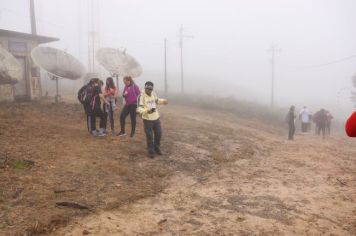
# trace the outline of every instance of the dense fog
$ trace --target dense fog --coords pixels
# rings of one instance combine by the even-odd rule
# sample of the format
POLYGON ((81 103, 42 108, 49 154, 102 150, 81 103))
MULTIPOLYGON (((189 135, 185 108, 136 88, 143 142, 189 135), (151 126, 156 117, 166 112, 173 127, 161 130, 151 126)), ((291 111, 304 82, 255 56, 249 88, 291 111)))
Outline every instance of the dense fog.
MULTIPOLYGON (((271 45, 275 45, 277 49, 275 55, 275 106, 286 107, 293 104, 298 109, 305 105, 315 111, 324 108, 328 109, 337 117, 342 119, 353 111, 354 107, 350 99, 352 87, 351 79, 356 73, 356 0, 272 0, 266 1, 256 0, 244 1, 222 0, 207 1, 201 0, 104 0, 35 0, 37 34, 61 38, 60 41, 47 45, 67 51, 80 60, 88 68, 88 61, 88 35, 94 28, 96 48, 107 47, 124 48, 140 62, 144 71, 142 76, 135 80, 141 85, 147 80, 153 80, 160 91, 164 86, 164 38, 167 38, 167 54, 168 86, 170 92, 180 92, 180 64, 179 29, 183 24, 184 34, 191 36, 183 39, 184 76, 186 93, 209 94, 222 97, 234 97, 240 99, 270 104, 271 88, 271 45)), ((29 5, 28 0, 0 0, 0 28, 25 32, 30 32, 29 5)), ((60 85, 75 92, 82 82, 64 81, 60 85)), ((104 77, 110 75, 97 63, 93 69, 104 77)), ((44 81, 43 88, 48 90, 55 84, 51 81, 44 81)))

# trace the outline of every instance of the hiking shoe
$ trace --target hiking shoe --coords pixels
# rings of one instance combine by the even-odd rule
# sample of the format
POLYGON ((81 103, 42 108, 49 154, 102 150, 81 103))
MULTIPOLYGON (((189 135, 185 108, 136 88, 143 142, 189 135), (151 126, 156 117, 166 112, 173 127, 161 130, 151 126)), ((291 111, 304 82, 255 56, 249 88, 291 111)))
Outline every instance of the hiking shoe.
POLYGON ((106 129, 102 128, 101 128, 99 132, 101 133, 108 134, 108 131, 106 129))
POLYGON ((99 135, 99 132, 97 130, 93 130, 92 132, 91 130, 91 135, 95 137, 99 135))
POLYGON ((118 136, 123 137, 121 136, 126 136, 126 133, 122 132, 121 130, 118 135, 118 136))
POLYGON ((135 133, 131 133, 130 136, 130 138, 133 138, 135 133))
POLYGON ((160 149, 161 148, 156 148, 155 151, 156 154, 159 155, 163 155, 160 149))
POLYGON ((97 137, 103 137, 107 136, 107 134, 103 132, 98 132, 97 137))
POLYGON ((153 159, 155 156, 154 154, 156 153, 149 151, 148 154, 149 158, 153 159))

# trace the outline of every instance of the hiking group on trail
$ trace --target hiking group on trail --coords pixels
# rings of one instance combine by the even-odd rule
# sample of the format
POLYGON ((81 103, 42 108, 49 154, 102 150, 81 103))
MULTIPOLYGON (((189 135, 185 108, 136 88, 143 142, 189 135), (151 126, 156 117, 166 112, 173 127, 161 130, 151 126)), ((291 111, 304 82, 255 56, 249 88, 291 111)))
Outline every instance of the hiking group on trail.
MULTIPOLYGON (((305 106, 304 106, 299 113, 299 118, 301 125, 301 133, 305 134, 306 133, 311 132, 312 121, 315 123, 315 134, 319 136, 322 135, 323 138, 331 134, 331 125, 333 117, 330 112, 322 108, 314 114, 305 106)), ((293 140, 295 132, 295 127, 297 115, 295 112, 295 107, 291 106, 286 116, 286 122, 289 128, 288 135, 288 140, 293 140)))
MULTIPOLYGON (((136 130, 136 120, 137 114, 142 118, 145 132, 148 152, 149 157, 153 158, 155 154, 162 155, 160 147, 162 134, 161 122, 158 110, 158 105, 167 105, 167 99, 161 99, 153 92, 154 86, 153 82, 147 81, 142 92, 130 76, 125 76, 123 79, 125 86, 122 93, 125 103, 121 110, 120 119, 120 131, 117 135, 115 131, 114 113, 117 107, 117 101, 119 92, 111 77, 108 77, 104 87, 104 82, 97 78, 92 79, 78 91, 78 99, 83 106, 87 119, 87 128, 89 133, 95 137, 103 137, 108 135, 107 126, 107 121, 109 117, 111 131, 111 135, 126 136, 125 124, 127 116, 130 115, 131 123, 131 127, 130 138, 134 137, 136 130), (99 131, 96 127, 96 118, 99 117, 99 131)), ((324 138, 331 133, 331 125, 333 117, 329 111, 321 109, 314 114, 305 106, 300 110, 298 116, 295 111, 295 106, 291 106, 287 114, 285 119, 288 126, 288 140, 293 140, 295 133, 297 116, 300 121, 302 134, 310 133, 312 129, 312 122, 315 122, 315 134, 324 138)), ((354 126, 348 125, 347 132, 354 129, 354 126)))
POLYGON ((161 124, 158 109, 158 105, 167 105, 168 101, 160 98, 153 92, 154 84, 149 81, 145 83, 145 88, 141 91, 130 76, 123 77, 123 80, 125 85, 122 96, 126 102, 121 111, 120 118, 120 131, 117 135, 115 131, 114 112, 117 107, 117 100, 119 96, 119 92, 113 81, 112 77, 107 77, 105 87, 103 81, 97 78, 92 79, 78 91, 78 100, 83 106, 87 119, 87 127, 89 134, 95 137, 103 137, 108 135, 107 126, 107 121, 109 117, 111 132, 111 136, 125 136, 125 121, 128 115, 130 115, 131 123, 131 127, 130 138, 134 137, 136 129, 136 118, 137 114, 142 118, 144 126, 144 131, 146 135, 148 154, 151 159, 156 155, 162 155, 160 147, 162 132, 161 124), (99 131, 96 127, 96 118, 99 117, 99 131))

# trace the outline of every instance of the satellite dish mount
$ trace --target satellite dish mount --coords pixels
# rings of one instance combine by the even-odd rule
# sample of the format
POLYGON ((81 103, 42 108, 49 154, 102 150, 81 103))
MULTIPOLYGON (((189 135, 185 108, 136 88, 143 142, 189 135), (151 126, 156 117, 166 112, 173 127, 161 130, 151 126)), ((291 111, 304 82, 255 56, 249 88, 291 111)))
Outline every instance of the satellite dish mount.
POLYGON ((55 103, 58 103, 60 101, 59 88, 59 77, 48 72, 48 76, 51 80, 55 80, 56 84, 56 92, 55 99, 55 103))
POLYGON ((118 89, 119 87, 119 75, 116 73, 111 73, 111 76, 114 78, 116 78, 116 85, 118 89))

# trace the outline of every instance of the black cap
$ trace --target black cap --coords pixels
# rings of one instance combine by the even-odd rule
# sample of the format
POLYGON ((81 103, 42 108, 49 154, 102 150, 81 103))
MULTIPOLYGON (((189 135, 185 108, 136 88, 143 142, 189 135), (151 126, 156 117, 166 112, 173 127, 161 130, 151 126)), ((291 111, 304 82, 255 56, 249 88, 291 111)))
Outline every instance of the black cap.
POLYGON ((145 86, 152 86, 153 87, 154 86, 153 82, 149 81, 148 80, 145 84, 145 86))

